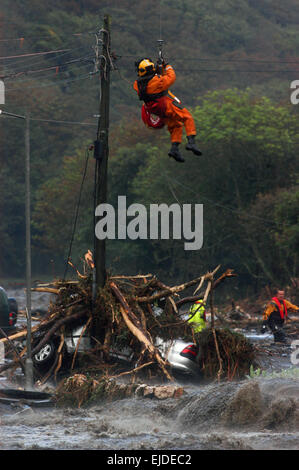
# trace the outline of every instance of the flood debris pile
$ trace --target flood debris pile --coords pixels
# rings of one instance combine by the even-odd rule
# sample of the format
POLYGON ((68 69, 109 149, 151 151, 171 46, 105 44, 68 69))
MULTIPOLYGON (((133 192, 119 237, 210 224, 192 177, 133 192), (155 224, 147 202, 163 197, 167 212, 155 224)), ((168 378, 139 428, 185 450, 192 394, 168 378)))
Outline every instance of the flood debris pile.
MULTIPOLYGON (((92 295, 92 272, 82 275, 77 270, 78 280, 67 281, 57 280, 47 284, 40 284, 32 290, 55 294, 55 300, 50 304, 47 314, 41 318, 33 328, 32 357, 51 340, 55 339, 55 356, 50 368, 38 378, 43 385, 51 376, 56 379, 59 371, 66 367, 72 375, 76 366, 78 370, 79 349, 85 335, 90 338, 90 347, 85 351, 81 362, 82 372, 95 373, 109 379, 125 374, 131 374, 133 382, 139 373, 148 373, 151 377, 156 375, 168 381, 173 380, 167 357, 163 357, 157 346, 157 339, 169 341, 179 338, 195 343, 199 341, 201 349, 203 371, 206 376, 213 377, 217 373, 219 378, 225 376, 230 379, 244 375, 248 372, 253 359, 253 353, 241 335, 234 335, 225 330, 215 329, 213 298, 214 289, 226 279, 235 276, 232 270, 228 270, 216 278, 220 265, 215 270, 190 281, 172 287, 165 284, 152 274, 129 276, 108 276, 105 286, 97 291, 96 299, 92 295), (186 308, 201 297, 205 302, 210 299, 211 327, 201 336, 195 335, 186 315, 186 308), (115 351, 121 351, 124 347, 132 352, 131 359, 132 367, 125 372, 115 371, 115 351), (82 327, 75 349, 67 360, 66 339, 70 331, 78 325, 82 327)), ((16 367, 23 364, 23 360, 26 356, 26 344, 10 364, 0 367, 0 372, 9 367, 16 367)), ((26 339, 27 331, 24 329, 7 338, 0 340, 9 343, 26 339)))
POLYGON ((227 328, 219 328, 215 330, 214 335, 211 328, 207 328, 200 332, 198 339, 200 346, 202 358, 201 370, 204 376, 208 378, 215 377, 219 372, 219 367, 221 362, 221 375, 229 380, 238 379, 245 377, 252 366, 257 365, 256 358, 256 351, 253 345, 247 339, 244 335, 233 331, 227 328), (215 334, 217 338, 219 353, 219 357, 215 346, 215 334))

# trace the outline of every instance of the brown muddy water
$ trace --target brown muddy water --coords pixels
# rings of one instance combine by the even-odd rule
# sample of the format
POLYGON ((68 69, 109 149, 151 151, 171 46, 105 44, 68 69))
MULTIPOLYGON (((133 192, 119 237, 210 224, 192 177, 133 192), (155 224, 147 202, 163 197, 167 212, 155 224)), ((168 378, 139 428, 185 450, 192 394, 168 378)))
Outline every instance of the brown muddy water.
MULTIPOLYGON (((291 363, 291 349, 285 346, 280 352, 277 346, 274 356, 262 358, 267 374, 264 378, 260 376, 235 382, 226 382, 206 384, 178 381, 184 387, 185 393, 181 398, 161 400, 146 398, 131 398, 107 402, 101 402, 87 409, 36 408, 20 404, 16 405, 0 404, 0 450, 299 450, 299 370, 291 363)), ((253 330, 247 333, 250 338, 260 344, 271 344, 270 335, 261 337, 253 330)), ((0 379, 0 387, 14 386, 3 375, 0 379)))

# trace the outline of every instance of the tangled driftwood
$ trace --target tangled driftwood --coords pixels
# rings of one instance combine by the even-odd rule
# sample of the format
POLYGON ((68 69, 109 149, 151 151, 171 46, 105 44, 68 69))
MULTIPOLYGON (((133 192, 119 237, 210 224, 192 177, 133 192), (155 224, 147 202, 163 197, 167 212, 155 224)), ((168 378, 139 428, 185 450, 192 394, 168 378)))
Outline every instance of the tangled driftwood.
MULTIPOLYGON (((166 285, 155 276, 150 274, 133 276, 109 276, 103 289, 99 289, 94 302, 92 298, 92 274, 82 275, 77 270, 79 279, 75 281, 54 281, 48 284, 41 284, 32 290, 56 294, 56 300, 50 304, 48 312, 32 329, 33 334, 42 333, 38 341, 34 341, 32 349, 33 356, 55 335, 60 338, 55 361, 50 370, 41 380, 45 381, 52 375, 56 376, 62 365, 63 349, 66 328, 80 323, 89 334, 93 341, 94 346, 88 357, 90 362, 97 363, 98 367, 109 364, 111 350, 115 347, 130 346, 135 355, 134 368, 131 372, 154 366, 169 380, 173 379, 168 367, 167 359, 163 358, 155 345, 155 340, 158 336, 164 339, 171 339, 182 337, 190 340, 194 338, 193 330, 180 310, 183 306, 191 303, 200 298, 206 301, 210 295, 212 300, 213 290, 225 279, 235 276, 231 270, 226 271, 215 280, 215 276, 221 266, 217 266, 214 270, 192 280, 172 287, 166 285), (159 315, 153 310, 156 303, 164 306, 159 315), (187 294, 181 298, 180 294, 187 290, 187 294), (188 290, 195 286, 193 293, 188 290)), ((26 354, 26 347, 16 356, 12 362, 1 367, 0 371, 19 365, 26 354)), ((28 332, 24 329, 6 338, 1 338, 1 342, 10 342, 26 338, 28 332)), ((74 367, 78 346, 72 357, 70 369, 74 367)), ((211 303, 212 329, 214 329, 214 322, 213 303, 211 303)), ((221 358, 218 353, 220 377, 222 364, 221 358)), ((216 335, 214 335, 216 351, 219 351, 216 335)))

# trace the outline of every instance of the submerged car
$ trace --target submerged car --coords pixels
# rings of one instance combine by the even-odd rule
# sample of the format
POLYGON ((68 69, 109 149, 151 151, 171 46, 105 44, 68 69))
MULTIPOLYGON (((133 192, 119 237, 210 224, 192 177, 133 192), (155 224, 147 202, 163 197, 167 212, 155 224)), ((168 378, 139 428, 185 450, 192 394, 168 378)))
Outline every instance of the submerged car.
POLYGON ((186 342, 180 339, 178 339, 171 341, 164 341, 158 337, 157 341, 156 346, 159 350, 163 358, 168 361, 173 371, 188 375, 192 375, 196 376, 199 375, 200 368, 200 352, 199 347, 195 344, 186 342))
MULTIPOLYGON (((156 344, 163 358, 168 361, 173 371, 188 375, 196 376, 199 375, 200 370, 199 366, 200 358, 199 348, 194 343, 188 343, 179 339, 171 341, 165 341, 158 337, 156 344)), ((90 337, 86 334, 82 334, 83 326, 78 326, 66 333, 64 347, 64 356, 72 355, 75 351, 82 353, 92 348, 90 337)), ((60 337, 54 338, 47 342, 33 357, 33 362, 36 368, 42 371, 50 367, 54 359, 60 341, 60 337)), ((117 361, 129 363, 133 363, 134 359, 134 352, 128 347, 126 348, 111 348, 110 353, 110 357, 117 361)), ((35 344, 40 341, 41 338, 35 338, 35 344)))
MULTIPOLYGON (((18 313, 18 304, 14 298, 9 298, 4 288, 0 287, 0 327, 5 334, 10 334, 14 328, 17 321, 18 313)), ((0 331, 0 337, 4 336, 0 331)))

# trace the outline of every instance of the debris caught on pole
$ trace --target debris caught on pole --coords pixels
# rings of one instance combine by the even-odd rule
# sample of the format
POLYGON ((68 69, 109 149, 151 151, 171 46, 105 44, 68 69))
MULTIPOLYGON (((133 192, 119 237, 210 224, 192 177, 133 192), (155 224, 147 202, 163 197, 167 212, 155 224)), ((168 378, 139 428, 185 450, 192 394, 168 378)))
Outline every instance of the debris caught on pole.
MULTIPOLYGON (((103 28, 100 32, 103 38, 102 43, 102 51, 100 64, 101 82, 100 80, 101 92, 97 138, 94 144, 94 156, 96 161, 95 190, 95 202, 96 206, 107 202, 107 170, 109 150, 108 136, 109 134, 109 115, 110 93, 110 71, 111 67, 110 44, 110 16, 107 14, 104 18, 103 28)), ((95 267, 95 281, 97 289, 104 286, 106 279, 106 245, 105 240, 100 240, 95 237, 95 253, 94 257, 95 267)))
MULTIPOLYGON (((215 329, 213 298, 211 304, 212 324, 199 334, 193 335, 193 329, 186 315, 185 306, 194 302, 194 296, 190 297, 189 290, 196 285, 196 297, 207 300, 213 293, 215 288, 225 280, 235 276, 230 268, 215 279, 215 273, 219 270, 219 266, 212 271, 194 279, 175 286, 167 286, 155 276, 150 274, 134 276, 108 276, 104 287, 100 289, 93 309, 90 308, 92 293, 92 266, 84 276, 73 266, 80 278, 76 281, 56 280, 47 284, 41 284, 32 290, 56 293, 56 301, 51 303, 49 310, 32 329, 33 337, 32 358, 52 339, 56 345, 56 350, 51 367, 39 379, 40 383, 45 383, 51 376, 55 379, 63 365, 64 346, 67 336, 72 335, 73 327, 80 324, 82 328, 77 346, 64 365, 64 369, 76 370, 76 362, 80 360, 78 353, 83 336, 95 338, 84 351, 85 363, 88 370, 93 370, 106 377, 117 376, 122 373, 115 368, 114 352, 129 347, 132 353, 132 369, 126 372, 134 377, 139 373, 160 376, 169 382, 173 380, 171 369, 166 355, 159 348, 159 339, 172 343, 177 339, 199 343, 202 352, 201 363, 198 363, 198 371, 203 370, 207 377, 218 377, 226 375, 230 380, 235 377, 241 377, 248 372, 250 366, 254 361, 254 350, 244 337, 223 329, 215 329), (100 336, 93 337, 92 329, 94 321, 100 336), (158 312, 155 308, 157 300, 159 308, 158 312)), ((9 336, 9 341, 20 341, 28 335, 25 329, 9 336)), ((19 366, 19 357, 0 367, 0 373, 5 370, 19 366)), ((20 354, 20 358, 26 353, 26 344, 20 354)), ((2 338, 0 343, 8 343, 8 338, 2 338)))

